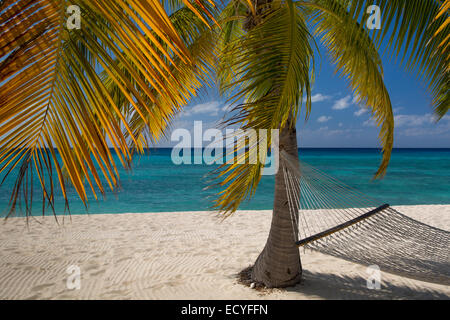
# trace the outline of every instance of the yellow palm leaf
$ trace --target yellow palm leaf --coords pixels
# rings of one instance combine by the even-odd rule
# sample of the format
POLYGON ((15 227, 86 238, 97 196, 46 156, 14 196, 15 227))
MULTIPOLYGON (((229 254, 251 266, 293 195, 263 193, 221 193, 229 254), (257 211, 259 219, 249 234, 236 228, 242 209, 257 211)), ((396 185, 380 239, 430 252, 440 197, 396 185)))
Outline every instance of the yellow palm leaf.
MULTIPOLYGON (((26 207, 26 214, 30 214, 31 208, 33 179, 38 179, 42 189, 44 208, 48 206, 54 209, 54 184, 59 183, 67 205, 67 181, 73 186, 83 202, 87 203, 89 189, 96 198, 98 192, 105 193, 105 182, 111 190, 119 185, 118 171, 107 141, 113 148, 123 166, 130 167, 131 154, 125 132, 130 136, 136 146, 142 150, 142 141, 136 139, 125 113, 106 86, 99 73, 105 72, 135 113, 148 125, 150 136, 157 138, 178 109, 186 102, 185 93, 195 91, 195 87, 179 81, 179 73, 193 64, 190 51, 174 26, 159 0, 140 1, 136 0, 81 0, 76 2, 81 14, 80 18, 81 28, 68 29, 67 24, 70 14, 66 12, 71 2, 62 0, 32 0, 28 1, 2 1, 0 5, 0 172, 5 179, 13 170, 17 170, 16 182, 11 197, 10 214, 14 213, 23 194, 26 207)), ((210 23, 210 12, 203 6, 193 12, 204 22, 210 23)))

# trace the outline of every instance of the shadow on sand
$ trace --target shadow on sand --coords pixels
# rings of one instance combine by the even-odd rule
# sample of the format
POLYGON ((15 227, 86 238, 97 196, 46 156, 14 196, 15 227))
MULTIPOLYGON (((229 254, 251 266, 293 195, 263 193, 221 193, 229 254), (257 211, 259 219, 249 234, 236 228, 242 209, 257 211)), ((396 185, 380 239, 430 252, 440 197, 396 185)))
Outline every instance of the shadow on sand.
POLYGON ((382 281, 380 290, 368 289, 366 279, 358 276, 353 277, 341 276, 325 273, 314 273, 303 269, 303 281, 298 286, 285 289, 288 291, 299 292, 308 295, 326 299, 418 299, 438 299, 449 300, 450 296, 438 291, 419 287, 410 282, 410 286, 404 286, 382 281))

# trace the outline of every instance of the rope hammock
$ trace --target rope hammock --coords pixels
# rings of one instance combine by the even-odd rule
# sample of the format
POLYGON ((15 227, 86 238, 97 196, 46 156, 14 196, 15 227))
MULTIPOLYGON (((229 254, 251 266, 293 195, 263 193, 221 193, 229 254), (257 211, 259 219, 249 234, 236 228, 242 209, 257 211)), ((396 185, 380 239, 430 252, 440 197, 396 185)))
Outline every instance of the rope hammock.
POLYGON ((406 216, 392 208, 387 204, 382 204, 311 166, 282 151, 280 155, 280 168, 283 172, 294 234, 297 246, 310 249, 364 265, 377 265, 383 271, 419 280, 450 285, 450 232, 427 225, 406 216))

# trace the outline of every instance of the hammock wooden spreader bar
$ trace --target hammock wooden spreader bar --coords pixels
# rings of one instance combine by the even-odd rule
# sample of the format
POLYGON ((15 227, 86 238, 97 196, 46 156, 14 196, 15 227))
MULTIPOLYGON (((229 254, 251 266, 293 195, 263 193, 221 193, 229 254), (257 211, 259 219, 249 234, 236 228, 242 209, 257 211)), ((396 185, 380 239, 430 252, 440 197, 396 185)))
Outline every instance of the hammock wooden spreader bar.
POLYGON ((313 241, 315 241, 332 234, 336 232, 340 231, 353 225, 368 218, 373 215, 382 211, 388 208, 390 204, 384 204, 372 210, 353 219, 343 223, 324 231, 296 242, 296 245, 299 247, 303 246, 313 241))

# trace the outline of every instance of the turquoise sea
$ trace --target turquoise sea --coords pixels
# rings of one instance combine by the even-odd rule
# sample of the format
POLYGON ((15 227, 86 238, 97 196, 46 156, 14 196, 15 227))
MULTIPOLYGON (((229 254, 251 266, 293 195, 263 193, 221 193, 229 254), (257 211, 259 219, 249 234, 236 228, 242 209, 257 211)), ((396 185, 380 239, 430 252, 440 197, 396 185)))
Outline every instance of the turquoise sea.
MULTIPOLYGON (((374 198, 379 199, 381 203, 388 203, 392 205, 441 204, 450 204, 450 149, 394 149, 387 174, 383 180, 372 181, 372 177, 380 161, 380 149, 358 149, 306 148, 298 150, 301 159, 353 187, 374 198)), ((137 158, 130 173, 120 168, 121 188, 116 193, 108 192, 105 200, 96 201, 91 197, 88 210, 91 214, 106 213, 184 211, 200 211, 209 209, 214 195, 214 190, 203 190, 208 184, 207 174, 216 167, 204 164, 198 165, 174 165, 171 159, 171 149, 150 149, 149 154, 137 158)), ((274 176, 264 176, 253 199, 242 204, 240 209, 272 209, 274 176)), ((0 189, 0 212, 5 212, 15 180, 14 170, 0 189)), ((86 210, 73 189, 69 189, 71 214, 85 214, 86 210)), ((33 210, 35 214, 41 214, 42 204, 36 194, 33 210)), ((64 213, 64 202, 59 191, 57 196, 59 207, 56 208, 59 213, 64 213)))

